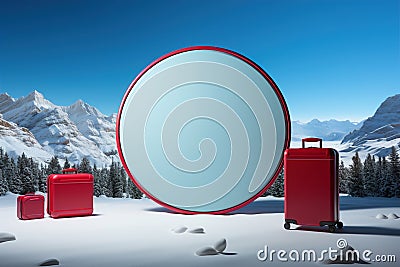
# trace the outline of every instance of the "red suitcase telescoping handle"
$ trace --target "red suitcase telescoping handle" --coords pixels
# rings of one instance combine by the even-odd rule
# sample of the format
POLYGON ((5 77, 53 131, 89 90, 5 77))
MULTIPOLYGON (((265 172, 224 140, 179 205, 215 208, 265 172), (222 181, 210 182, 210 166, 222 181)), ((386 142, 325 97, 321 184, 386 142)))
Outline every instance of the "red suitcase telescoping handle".
POLYGON ((322 148, 322 139, 320 138, 308 137, 310 138, 303 138, 302 141, 302 147, 305 148, 305 143, 308 142, 319 142, 320 146, 318 147, 322 148))
POLYGON ((66 168, 68 169, 63 169, 62 172, 63 174, 72 173, 77 174, 78 172, 76 168, 66 168))

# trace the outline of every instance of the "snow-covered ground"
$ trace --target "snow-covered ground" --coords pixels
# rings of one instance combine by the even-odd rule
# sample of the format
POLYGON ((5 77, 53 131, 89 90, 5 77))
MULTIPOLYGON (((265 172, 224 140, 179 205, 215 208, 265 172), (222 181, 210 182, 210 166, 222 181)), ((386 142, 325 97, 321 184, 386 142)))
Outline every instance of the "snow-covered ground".
MULTIPOLYGON (((71 218, 53 219, 47 216, 43 219, 27 221, 18 220, 16 216, 16 195, 9 194, 0 198, 0 267, 36 266, 50 259, 57 259, 61 266, 93 267, 110 266, 239 266, 278 266, 289 264, 296 266, 308 266, 323 265, 323 262, 295 262, 286 256, 287 262, 279 261, 276 254, 271 262, 269 258, 264 261, 259 260, 257 255, 264 257, 262 250, 268 245, 268 250, 284 250, 288 253, 296 248, 301 254, 303 250, 315 250, 318 257, 323 249, 338 249, 337 241, 342 238, 355 249, 361 252, 371 250, 373 255, 368 255, 372 260, 377 255, 394 255, 400 262, 400 219, 379 219, 375 217, 379 214, 388 215, 392 213, 400 215, 400 199, 368 198, 355 198, 341 195, 341 219, 345 227, 335 233, 329 233, 326 228, 296 227, 292 226, 292 230, 284 230, 283 199, 271 197, 261 198, 247 206, 228 215, 185 215, 173 213, 147 199, 143 200, 94 198, 95 216, 71 218), (212 246, 221 239, 227 240, 227 246, 223 253, 209 256, 199 256, 195 254, 199 249, 212 246), (16 240, 6 241, 8 236, 14 235, 16 240), (205 233, 190 233, 194 229, 201 232, 202 227, 205 233)), ((398 263, 383 263, 371 262, 371 266, 398 266, 398 263)))

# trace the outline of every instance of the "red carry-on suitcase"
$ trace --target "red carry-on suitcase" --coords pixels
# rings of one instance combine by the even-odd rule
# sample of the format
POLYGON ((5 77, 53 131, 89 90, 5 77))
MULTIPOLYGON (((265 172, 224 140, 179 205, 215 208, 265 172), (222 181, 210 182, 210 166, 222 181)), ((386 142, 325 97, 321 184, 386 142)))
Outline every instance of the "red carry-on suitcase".
POLYGON ((44 218, 44 196, 40 195, 36 195, 32 193, 24 195, 22 195, 17 197, 17 217, 22 220, 38 219, 43 218, 44 218))
POLYGON ((343 227, 343 223, 339 221, 339 205, 338 182, 338 166, 339 154, 335 149, 329 148, 322 148, 322 140, 318 138, 306 138, 302 140, 302 148, 290 148, 285 151, 284 160, 284 175, 285 179, 284 183, 285 197, 284 209, 285 211, 285 220, 284 229, 290 229, 290 223, 299 225, 322 226, 328 225, 331 232, 336 230, 336 226, 340 229, 343 227), (319 148, 313 147, 305 148, 305 142, 319 142, 319 148))
POLYGON ((51 174, 47 180, 47 213, 54 218, 64 217, 83 216, 91 215, 93 212, 93 175, 85 173, 80 173, 78 174, 76 169, 71 168, 69 169, 64 169, 62 174, 51 174))

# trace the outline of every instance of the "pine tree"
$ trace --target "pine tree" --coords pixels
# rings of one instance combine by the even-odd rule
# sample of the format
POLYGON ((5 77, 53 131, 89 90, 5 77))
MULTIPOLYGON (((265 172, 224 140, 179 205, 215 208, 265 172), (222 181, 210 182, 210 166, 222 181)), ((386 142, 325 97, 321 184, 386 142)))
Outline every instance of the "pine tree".
POLYGON ((22 172, 25 167, 31 168, 31 163, 27 157, 26 156, 24 152, 23 151, 22 155, 17 158, 17 165, 19 172, 22 172))
POLYGON ((50 161, 50 162, 47 169, 47 175, 54 174, 61 174, 62 170, 62 169, 57 156, 54 156, 50 161))
POLYGON ((382 186, 380 192, 381 190, 381 196, 386 197, 392 197, 393 195, 393 191, 392 180, 390 176, 389 165, 385 157, 383 157, 382 160, 382 186))
POLYGON ((143 194, 136 186, 132 181, 133 180, 129 179, 127 181, 127 188, 129 197, 135 199, 141 199, 143 196, 143 194))
POLYGON ((268 190, 269 190, 269 194, 276 197, 283 197, 284 195, 284 173, 283 168, 274 182, 268 190))
POLYGON ((108 197, 112 197, 113 196, 112 193, 113 192, 112 188, 112 184, 110 178, 109 171, 107 168, 103 168, 101 171, 101 176, 100 183, 102 194, 108 197))
POLYGON ((69 164, 68 158, 66 158, 63 166, 63 169, 67 169, 71 167, 70 162, 69 164))
MULTIPOLYGON (((13 158, 9 159, 8 160, 8 162, 4 171, 3 172, 3 176, 7 178, 9 190, 13 193, 18 194, 22 191, 22 183, 18 174, 17 167, 13 158)), ((4 156, 8 158, 7 154, 6 152, 4 156)))
POLYGON ((123 192, 126 194, 124 195, 128 195, 127 180, 127 175, 123 167, 118 164, 119 171, 120 175, 121 182, 123 183, 123 192))
MULTIPOLYGON (((3 171, 8 169, 12 166, 9 165, 11 165, 11 161, 9 157, 8 156, 7 152, 5 152, 3 158, 3 171)), ((8 173, 3 177, 7 177, 6 178, 8 182, 9 187, 12 179, 7 174, 10 174, 8 173)))
POLYGON ((34 162, 32 158, 29 158, 31 168, 31 172, 34 189, 34 192, 39 191, 40 175, 40 171, 39 166, 37 162, 34 162))
POLYGON ((1 196, 5 195, 8 191, 7 181, 3 176, 3 172, 1 168, 0 171, 0 196, 1 196))
POLYGON ((93 168, 94 184, 94 196, 99 197, 102 193, 100 179, 101 181, 101 174, 100 170, 98 170, 96 165, 95 163, 93 168))
POLYGON ((88 173, 92 174, 92 170, 93 172, 91 165, 90 166, 90 162, 85 156, 81 161, 78 168, 78 172, 83 173, 88 173))
POLYGON ((349 192, 349 169, 345 167, 344 163, 345 162, 341 161, 338 172, 339 178, 339 192, 348 194, 349 192))
POLYGON ((28 167, 24 167, 23 171, 20 174, 21 179, 22 183, 22 189, 20 192, 20 194, 34 193, 35 191, 34 187, 34 183, 32 179, 32 173, 30 168, 28 167))
POLYGON ((375 174, 377 186, 378 187, 377 192, 377 196, 382 196, 382 188, 384 183, 383 179, 382 170, 382 159, 383 158, 379 157, 377 162, 375 166, 375 174))
POLYGON ((396 197, 400 197, 400 162, 399 155, 396 150, 392 145, 391 152, 389 155, 389 178, 391 186, 392 191, 391 195, 396 197))
POLYGON ((114 162, 112 162, 110 169, 110 178, 112 185, 112 197, 115 198, 122 198, 123 196, 123 182, 122 184, 120 173, 119 173, 117 164, 114 162))
POLYGON ((15 194, 21 194, 23 191, 23 184, 20 176, 19 173, 16 173, 14 177, 13 175, 12 186, 10 189, 11 192, 15 194))
POLYGON ((29 192, 35 192, 35 183, 34 178, 32 172, 32 164, 34 164, 33 160, 26 157, 25 153, 21 153, 23 154, 17 158, 17 176, 19 181, 16 182, 16 184, 19 184, 18 194, 25 194, 29 192))
POLYGON ((5 166, 5 164, 3 160, 4 160, 4 152, 2 147, 0 147, 0 169, 2 170, 5 166))
POLYGON ((365 194, 363 177, 362 172, 363 167, 357 151, 354 157, 353 155, 352 161, 352 165, 350 165, 350 172, 349 187, 349 191, 350 195, 357 197, 363 197, 365 194))
POLYGON ((5 170, 8 163, 9 162, 5 161, 3 148, 1 146, 0 149, 0 196, 3 195, 5 195, 7 191, 9 191, 7 178, 3 176, 3 171, 5 170))
POLYGON ((371 156, 372 155, 368 154, 367 157, 364 162, 363 169, 363 173, 365 188, 365 195, 370 196, 378 196, 379 194, 379 188, 377 182, 375 167, 375 162, 371 156))
POLYGON ((46 176, 47 171, 45 167, 41 164, 39 172, 39 176, 38 181, 39 179, 38 189, 40 192, 47 193, 47 174, 46 176))

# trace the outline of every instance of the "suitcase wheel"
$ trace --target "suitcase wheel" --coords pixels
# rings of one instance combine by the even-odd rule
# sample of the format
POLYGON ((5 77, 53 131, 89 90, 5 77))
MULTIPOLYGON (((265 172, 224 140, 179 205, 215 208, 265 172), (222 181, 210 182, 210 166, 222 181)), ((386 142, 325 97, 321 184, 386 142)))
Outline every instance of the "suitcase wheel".
POLYGON ((284 228, 287 230, 291 229, 290 228, 290 223, 286 222, 284 224, 284 228))
POLYGON ((329 231, 332 233, 336 231, 336 227, 333 225, 329 225, 329 231))
POLYGON ((338 229, 342 229, 343 227, 343 223, 339 221, 338 223, 337 221, 337 227, 338 229))

